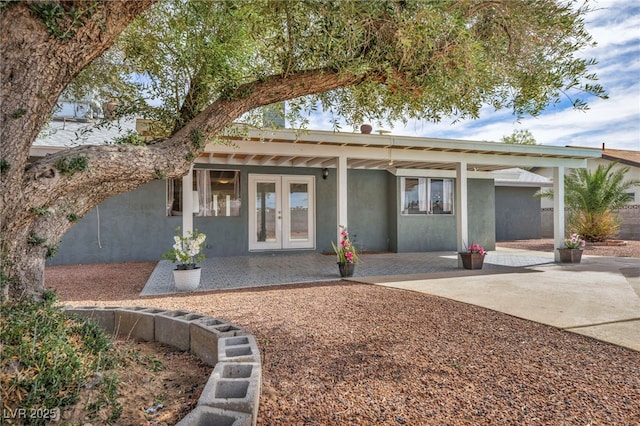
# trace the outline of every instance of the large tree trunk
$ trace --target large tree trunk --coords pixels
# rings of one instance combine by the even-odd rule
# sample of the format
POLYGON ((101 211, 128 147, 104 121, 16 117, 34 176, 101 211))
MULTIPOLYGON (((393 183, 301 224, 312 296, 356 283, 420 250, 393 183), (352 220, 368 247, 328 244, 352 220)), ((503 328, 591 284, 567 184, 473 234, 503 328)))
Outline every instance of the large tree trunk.
POLYGON ((204 147, 206 140, 218 133, 246 111, 272 103, 362 82, 363 76, 341 75, 329 70, 316 70, 269 78, 240 87, 237 92, 242 95, 213 103, 165 141, 144 147, 124 146, 90 146, 71 148, 28 164, 29 150, 39 131, 45 123, 60 93, 79 71, 114 42, 116 37, 134 17, 150 4, 152 0, 128 2, 107 2, 101 5, 101 13, 92 15, 106 26, 90 21, 80 28, 75 38, 63 42, 47 32, 37 16, 23 3, 10 6, 2 10, 2 27, 7 29, 10 21, 12 30, 1 35, 2 53, 2 99, 0 124, 3 168, 0 195, 1 266, 4 295, 11 298, 38 297, 44 289, 44 268, 46 256, 55 252, 57 243, 74 222, 110 196, 129 191, 160 177, 179 177, 187 173, 193 160, 204 147), (64 163, 76 165, 65 171, 64 163), (24 55, 30 51, 35 51, 34 55, 24 55))
POLYGON ((134 18, 151 5, 155 0, 131 1, 65 1, 60 3, 66 11, 74 7, 80 14, 87 13, 75 26, 70 20, 71 15, 65 13, 56 20, 45 18, 46 13, 56 6, 55 2, 15 2, 5 4, 0 11, 0 75, 1 82, 0 123, 1 164, 0 209, 0 257, 2 292, 15 297, 40 294, 43 287, 44 258, 47 251, 46 244, 53 248, 49 234, 58 232, 44 229, 44 222, 51 222, 51 218, 44 211, 51 203, 40 203, 39 197, 46 194, 34 194, 28 183, 34 179, 25 175, 31 145, 46 122, 61 92, 80 71, 112 45, 118 36, 134 18))

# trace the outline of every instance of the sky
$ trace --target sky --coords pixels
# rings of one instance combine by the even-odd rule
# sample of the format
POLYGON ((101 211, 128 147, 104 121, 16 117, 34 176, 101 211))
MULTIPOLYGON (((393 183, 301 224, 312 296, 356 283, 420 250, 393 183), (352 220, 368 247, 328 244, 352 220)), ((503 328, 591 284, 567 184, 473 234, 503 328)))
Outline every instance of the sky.
MULTIPOLYGON (((581 56, 596 59, 599 63, 590 69, 599 76, 599 82, 608 93, 610 99, 586 98, 590 108, 585 112, 576 110, 566 103, 549 108, 537 117, 526 117, 518 122, 509 110, 495 111, 489 107, 482 109, 479 120, 467 120, 454 124, 444 118, 441 122, 411 121, 406 126, 402 123, 381 129, 374 126, 374 130, 389 130, 394 135, 498 142, 505 136, 509 136, 516 130, 529 130, 538 144, 558 146, 575 146, 601 148, 604 142, 607 148, 640 150, 640 0, 592 0, 588 2, 594 10, 586 16, 585 26, 598 46, 581 52, 581 56)), ((331 130, 330 116, 318 113, 310 117, 309 129, 320 130, 331 130)), ((347 131, 347 126, 343 126, 342 131, 347 131)))

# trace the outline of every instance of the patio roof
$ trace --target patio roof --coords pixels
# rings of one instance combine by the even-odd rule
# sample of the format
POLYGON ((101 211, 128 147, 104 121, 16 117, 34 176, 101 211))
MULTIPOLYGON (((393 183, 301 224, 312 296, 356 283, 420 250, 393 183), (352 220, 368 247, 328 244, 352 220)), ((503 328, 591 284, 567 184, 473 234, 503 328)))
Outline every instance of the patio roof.
POLYGON ((347 157, 347 167, 351 169, 371 169, 386 170, 398 176, 422 170, 455 171, 456 164, 466 162, 468 171, 484 172, 515 167, 558 166, 573 168, 586 167, 586 158, 600 158, 601 150, 589 148, 573 148, 538 145, 519 145, 490 142, 429 138, 322 131, 308 131, 304 132, 286 129, 251 129, 246 136, 230 138, 232 145, 209 144, 198 161, 213 164, 335 168, 339 157, 347 157))
MULTIPOLYGON (((456 164, 466 163, 469 173, 479 173, 518 167, 556 167, 579 168, 586 167, 586 158, 601 158, 601 150, 592 148, 508 144, 494 142, 400 136, 389 134, 382 135, 311 130, 305 131, 286 129, 264 129, 251 128, 244 135, 228 138, 231 144, 209 144, 202 155, 197 159, 198 163, 234 165, 335 168, 340 157, 347 157, 347 167, 351 169, 365 169, 386 170, 395 175, 417 175, 428 173, 431 177, 436 170, 443 176, 451 175, 456 170, 456 164)), ((55 131, 37 140, 31 150, 31 156, 41 156, 79 144, 96 145, 103 144, 135 126, 133 121, 87 133, 78 139, 78 132, 92 125, 70 121, 57 126, 55 131)))

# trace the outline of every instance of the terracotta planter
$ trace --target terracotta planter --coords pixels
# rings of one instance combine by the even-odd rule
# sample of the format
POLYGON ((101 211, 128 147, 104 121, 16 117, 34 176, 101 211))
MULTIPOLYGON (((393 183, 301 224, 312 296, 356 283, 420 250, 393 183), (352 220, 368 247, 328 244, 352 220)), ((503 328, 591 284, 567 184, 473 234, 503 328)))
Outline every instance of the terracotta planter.
POLYGON ((373 129, 371 125, 367 124, 364 124, 360 126, 361 133, 364 134, 369 134, 371 133, 373 129))
POLYGON ((342 277, 352 277, 354 273, 355 269, 355 264, 353 263, 338 263, 341 278, 342 277))
POLYGON ((460 252, 459 254, 462 261, 463 267, 465 269, 482 269, 485 256, 485 254, 473 253, 464 252, 460 252))
POLYGON ((561 248, 563 249, 558 249, 560 256, 560 263, 580 263, 582 255, 583 249, 561 248))
POLYGON ((173 269, 173 275, 176 288, 180 291, 193 291, 199 286, 201 277, 201 267, 196 267, 192 269, 173 269))

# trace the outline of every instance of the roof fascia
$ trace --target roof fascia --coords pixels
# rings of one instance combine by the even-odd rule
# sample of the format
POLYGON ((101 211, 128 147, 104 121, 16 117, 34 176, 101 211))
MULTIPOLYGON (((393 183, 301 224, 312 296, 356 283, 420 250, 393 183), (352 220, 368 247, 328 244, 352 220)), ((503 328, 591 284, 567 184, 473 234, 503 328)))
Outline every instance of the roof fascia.
MULTIPOLYGON (((394 169, 389 171, 394 175, 400 177, 418 177, 441 178, 456 178, 456 172, 453 170, 431 169, 394 169)), ((475 171, 468 171, 467 174, 468 178, 479 179, 498 179, 498 177, 506 177, 512 179, 517 179, 519 175, 516 173, 511 173, 507 174, 503 173, 498 174, 493 172, 475 171)))
POLYGON ((586 158, 577 158, 520 156, 504 154, 486 153, 470 153, 406 149, 363 146, 359 147, 294 143, 266 142, 244 140, 234 141, 235 146, 219 145, 209 145, 205 148, 205 152, 232 154, 252 154, 282 156, 332 157, 346 157, 352 159, 389 160, 390 150, 393 161, 411 161, 457 163, 464 162, 480 165, 494 165, 520 167, 530 167, 539 166, 581 168, 586 167, 586 158))
POLYGON ((506 180, 503 181, 497 180, 495 182, 495 186, 506 187, 531 187, 536 188, 549 187, 553 187, 553 182, 525 182, 506 180))
POLYGON ((587 158, 601 158, 601 151, 597 148, 582 148, 539 145, 509 144, 498 142, 475 141, 454 139, 430 138, 424 138, 404 136, 382 135, 351 133, 343 133, 324 131, 299 131, 288 129, 267 129, 263 130, 249 130, 248 137, 266 142, 277 140, 295 143, 301 142, 314 143, 342 144, 358 145, 374 147, 390 147, 425 148, 447 150, 455 149, 469 151, 522 154, 587 158))

